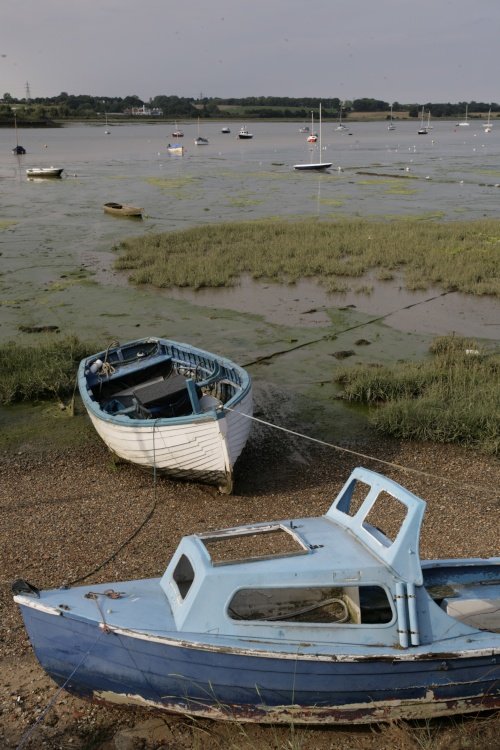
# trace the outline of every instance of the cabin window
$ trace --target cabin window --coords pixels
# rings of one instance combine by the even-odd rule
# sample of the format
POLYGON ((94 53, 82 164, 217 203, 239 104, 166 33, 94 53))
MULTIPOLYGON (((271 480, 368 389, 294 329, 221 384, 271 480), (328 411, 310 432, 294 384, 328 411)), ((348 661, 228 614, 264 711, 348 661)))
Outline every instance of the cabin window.
POLYGON ((354 517, 359 510, 362 504, 365 500, 371 488, 368 484, 356 479, 351 482, 345 494, 345 500, 348 502, 342 502, 337 508, 351 517, 354 517))
POLYGON ((175 568, 173 575, 173 579, 176 584, 182 599, 184 599, 189 591, 194 580, 194 570, 190 561, 184 553, 180 558, 175 568))
MULTIPOLYGON (((408 513, 408 509, 406 505, 383 489, 377 495, 367 515, 361 519, 363 527, 386 546, 390 546, 395 540, 408 513)), ((338 510, 351 517, 356 516, 372 488, 368 484, 356 479, 348 487, 337 507, 338 510)))
POLYGON ((363 521, 363 525, 367 525, 374 527, 384 535, 391 543, 395 541, 408 512, 407 506, 402 503, 392 495, 382 490, 378 495, 376 501, 363 521))
POLYGON ((292 623, 327 624, 389 624, 393 618, 393 611, 387 593, 381 586, 366 586, 250 588, 238 590, 228 606, 228 613, 231 619, 250 621, 278 621, 292 623))

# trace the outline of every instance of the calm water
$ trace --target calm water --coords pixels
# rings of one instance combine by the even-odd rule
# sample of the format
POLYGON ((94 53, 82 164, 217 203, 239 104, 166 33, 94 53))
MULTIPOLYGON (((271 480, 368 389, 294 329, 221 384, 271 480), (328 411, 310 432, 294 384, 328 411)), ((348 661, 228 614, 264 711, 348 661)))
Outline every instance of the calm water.
POLYGON ((57 130, 19 129, 19 142, 28 152, 19 158, 10 152, 16 141, 14 130, 0 129, 0 283, 1 297, 0 340, 9 339, 17 332, 20 320, 37 324, 55 324, 81 332, 89 328, 101 335, 121 327, 130 335, 132 323, 123 324, 132 309, 140 325, 143 309, 151 322, 164 315, 165 295, 145 301, 145 292, 127 290, 120 279, 110 271, 112 246, 125 236, 181 228, 212 222, 285 216, 407 216, 469 219, 500 216, 500 180, 500 122, 486 135, 478 122, 467 128, 455 128, 453 123, 436 123, 428 136, 417 135, 419 122, 397 124, 396 131, 388 131, 385 123, 353 123, 350 133, 335 131, 335 123, 323 123, 321 159, 333 162, 332 170, 323 174, 294 172, 293 164, 320 158, 318 152, 311 154, 305 135, 298 132, 301 123, 249 123, 254 140, 240 141, 236 136, 241 123, 230 124, 231 134, 221 134, 222 123, 201 123, 199 132, 210 140, 209 146, 196 147, 197 123, 182 124, 187 152, 182 158, 166 154, 172 125, 114 125, 106 136, 103 126, 71 126, 57 130), (144 206, 146 218, 140 223, 104 215, 101 205, 109 200, 144 206), (27 181, 25 173, 27 166, 64 166, 63 180, 27 181), (75 269, 94 273, 106 287, 106 298, 92 287, 83 288, 75 281, 75 269), (414 177, 410 180, 392 179, 390 175, 414 177), (108 325, 113 313, 116 325, 108 325))

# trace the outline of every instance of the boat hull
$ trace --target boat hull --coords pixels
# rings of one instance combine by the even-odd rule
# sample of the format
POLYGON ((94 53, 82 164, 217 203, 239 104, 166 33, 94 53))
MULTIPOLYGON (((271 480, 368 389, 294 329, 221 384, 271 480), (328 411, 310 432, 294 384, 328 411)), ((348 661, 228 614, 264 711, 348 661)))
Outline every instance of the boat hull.
POLYGON ((60 178, 63 172, 63 168, 31 168, 26 170, 27 176, 29 178, 60 178))
POLYGON ((248 439, 252 421, 241 414, 252 415, 252 398, 250 393, 236 408, 234 412, 226 412, 224 417, 210 416, 195 417, 187 423, 161 424, 167 420, 138 420, 133 426, 106 421, 88 410, 89 416, 97 432, 112 452, 121 459, 148 469, 154 469, 173 478, 194 481, 214 485, 227 492, 231 491, 233 468, 248 439))
POLYGON ((180 479, 216 485, 223 492, 232 492, 234 466, 245 446, 250 432, 253 403, 251 381, 245 370, 231 361, 189 345, 154 337, 125 344, 81 361, 78 373, 78 385, 82 400, 95 429, 112 453, 124 461, 180 479), (112 374, 105 375, 94 369, 96 361, 101 363, 108 357, 112 374), (138 412, 136 407, 122 408, 130 401, 142 404, 138 412), (153 393, 148 400, 143 393, 153 393))
POLYGON ((472 655, 447 653, 411 655, 394 653, 383 656, 341 657, 331 654, 301 654, 301 644, 291 645, 288 652, 273 653, 270 643, 247 642, 245 648, 218 646, 159 636, 151 636, 77 618, 57 610, 26 604, 28 597, 18 596, 24 621, 38 660, 55 682, 78 696, 100 702, 143 707, 209 718, 263 723, 340 724, 360 724, 407 719, 421 719, 493 709, 500 705, 499 658, 493 649, 472 655))
POLYGON ((129 217, 136 218, 142 218, 143 210, 145 209, 134 206, 119 204, 110 203, 108 204, 104 204, 103 208, 104 212, 112 215, 129 217))
POLYGON ((332 166, 332 163, 311 163, 309 164, 298 164, 294 165, 294 169, 298 171, 322 171, 328 169, 332 166))

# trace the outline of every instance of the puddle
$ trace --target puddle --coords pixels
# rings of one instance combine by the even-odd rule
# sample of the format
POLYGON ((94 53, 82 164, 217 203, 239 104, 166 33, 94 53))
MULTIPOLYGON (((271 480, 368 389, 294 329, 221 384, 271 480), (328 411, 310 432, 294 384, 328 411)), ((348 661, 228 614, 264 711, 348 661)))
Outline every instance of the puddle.
POLYGON ((500 306, 497 300, 489 297, 477 298, 454 292, 445 294, 439 289, 410 292, 396 281, 380 281, 368 279, 367 284, 374 289, 371 294, 351 292, 330 294, 319 284, 312 280, 302 280, 292 285, 285 285, 255 282, 251 277, 243 277, 238 286, 221 289, 204 289, 196 291, 183 289, 170 289, 165 293, 170 298, 209 308, 225 308, 242 313, 260 315, 271 324, 303 328, 328 327, 331 323, 330 311, 334 308, 349 308, 376 318, 383 317, 386 325, 403 332, 443 335, 454 332, 458 335, 500 340, 500 306))

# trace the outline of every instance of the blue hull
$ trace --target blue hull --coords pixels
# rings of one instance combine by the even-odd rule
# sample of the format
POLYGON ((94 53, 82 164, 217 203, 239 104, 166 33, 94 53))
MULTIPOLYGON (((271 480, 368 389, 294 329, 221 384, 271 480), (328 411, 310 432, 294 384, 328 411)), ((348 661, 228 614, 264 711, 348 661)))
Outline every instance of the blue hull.
POLYGON ((352 723, 428 717, 487 709, 500 705, 500 669, 496 655, 461 657, 454 653, 409 658, 409 654, 337 661, 303 656, 255 655, 248 651, 224 648, 217 649, 170 639, 166 642, 131 637, 122 632, 107 631, 95 623, 73 618, 69 615, 55 616, 36 609, 21 606, 28 634, 41 665, 59 685, 80 696, 103 702, 149 706, 168 711, 240 721, 318 723, 352 723))

